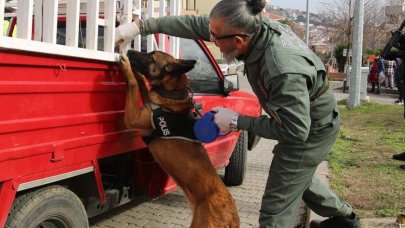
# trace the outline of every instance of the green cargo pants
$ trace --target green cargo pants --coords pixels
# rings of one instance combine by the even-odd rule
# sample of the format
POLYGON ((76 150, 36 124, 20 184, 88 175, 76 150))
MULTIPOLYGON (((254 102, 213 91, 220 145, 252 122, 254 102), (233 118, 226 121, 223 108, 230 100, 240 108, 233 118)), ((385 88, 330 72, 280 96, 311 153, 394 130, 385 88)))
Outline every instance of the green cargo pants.
POLYGON ((275 147, 273 151, 274 157, 270 169, 265 191, 262 200, 259 221, 261 228, 288 228, 294 226, 297 211, 302 199, 306 203, 308 207, 318 214, 325 217, 350 215, 352 211, 352 207, 348 204, 340 200, 315 173, 318 165, 322 162, 329 153, 336 140, 340 125, 340 120, 337 115, 329 126, 325 126, 312 129, 310 135, 305 143, 287 143, 279 142, 275 147))

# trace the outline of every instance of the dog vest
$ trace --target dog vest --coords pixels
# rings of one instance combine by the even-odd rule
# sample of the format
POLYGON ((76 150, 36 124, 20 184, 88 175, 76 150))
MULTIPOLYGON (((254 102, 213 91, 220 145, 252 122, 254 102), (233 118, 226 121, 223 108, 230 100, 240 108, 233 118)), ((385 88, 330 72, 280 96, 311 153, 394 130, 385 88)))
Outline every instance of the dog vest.
POLYGON ((199 142, 196 137, 193 130, 196 119, 193 113, 189 113, 181 114, 168 112, 159 107, 156 108, 152 108, 151 117, 152 125, 154 130, 151 135, 144 137, 144 141, 148 144, 152 140, 156 138, 171 139, 177 138, 186 140, 194 142, 199 142))

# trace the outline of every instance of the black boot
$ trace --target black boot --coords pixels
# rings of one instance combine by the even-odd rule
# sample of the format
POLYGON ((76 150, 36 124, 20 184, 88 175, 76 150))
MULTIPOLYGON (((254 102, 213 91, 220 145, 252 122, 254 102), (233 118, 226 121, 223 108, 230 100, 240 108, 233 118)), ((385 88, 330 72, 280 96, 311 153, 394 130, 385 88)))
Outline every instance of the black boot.
POLYGON ((375 91, 375 84, 372 83, 371 90, 370 89, 369 93, 374 93, 375 91))
POLYGON ((360 220, 358 216, 354 213, 352 213, 352 214, 346 217, 331 217, 327 219, 322 221, 316 220, 311 221, 310 226, 310 228, 359 228, 360 226, 360 220))
POLYGON ((401 164, 403 165, 400 165, 400 169, 401 169, 405 170, 405 164, 401 164))
POLYGON ((401 152, 403 153, 396 154, 391 157, 395 160, 398 160, 405 161, 405 152, 401 152))

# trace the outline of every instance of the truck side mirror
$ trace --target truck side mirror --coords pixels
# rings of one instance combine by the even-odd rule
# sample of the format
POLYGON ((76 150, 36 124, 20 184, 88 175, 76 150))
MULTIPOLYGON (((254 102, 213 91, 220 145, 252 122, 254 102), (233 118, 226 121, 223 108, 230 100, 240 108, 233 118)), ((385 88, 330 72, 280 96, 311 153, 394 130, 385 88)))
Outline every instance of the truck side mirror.
POLYGON ((224 81, 224 92, 227 93, 234 91, 240 90, 239 89, 239 84, 238 75, 236 74, 229 74, 231 75, 226 75, 224 81))

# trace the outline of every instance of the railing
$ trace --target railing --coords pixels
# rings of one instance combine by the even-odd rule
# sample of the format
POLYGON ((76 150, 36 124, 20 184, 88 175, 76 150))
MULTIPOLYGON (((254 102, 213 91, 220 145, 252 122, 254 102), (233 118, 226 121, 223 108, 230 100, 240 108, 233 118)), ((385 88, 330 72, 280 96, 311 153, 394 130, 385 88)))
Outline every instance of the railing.
MULTIPOLYGON (((141 16, 143 18, 154 17, 168 15, 180 15, 181 0, 147 0, 147 8, 141 8, 141 0, 24 0, 11 0, 13 1, 0 0, 0 49, 8 49, 19 50, 84 58, 108 61, 118 61, 118 54, 114 53, 115 25, 117 20, 121 23, 125 23, 132 20, 132 18, 141 16), (5 18, 18 21, 16 37, 3 36, 4 22, 5 18), (57 44, 57 28, 58 20, 62 17, 66 17, 66 29, 65 44, 57 44), (86 29, 86 39, 84 47, 79 47, 80 21, 82 16, 85 16, 86 29), (104 34, 102 47, 102 51, 97 50, 99 39, 99 27, 104 28, 104 34), (16 9, 15 12, 5 12, 6 7, 8 9, 16 9)), ((147 52, 158 49, 163 51, 167 50, 167 40, 166 35, 161 34, 158 40, 162 41, 158 45, 154 36, 150 34, 147 38, 147 52)), ((178 57, 178 50, 179 40, 176 38, 170 40, 170 53, 178 57)), ((135 40, 133 45, 134 49, 141 50, 141 40, 139 35, 135 40)))

